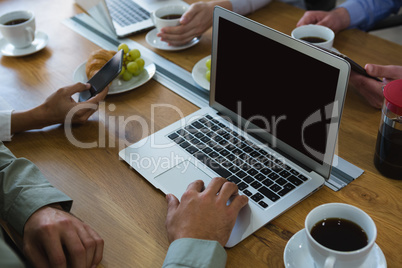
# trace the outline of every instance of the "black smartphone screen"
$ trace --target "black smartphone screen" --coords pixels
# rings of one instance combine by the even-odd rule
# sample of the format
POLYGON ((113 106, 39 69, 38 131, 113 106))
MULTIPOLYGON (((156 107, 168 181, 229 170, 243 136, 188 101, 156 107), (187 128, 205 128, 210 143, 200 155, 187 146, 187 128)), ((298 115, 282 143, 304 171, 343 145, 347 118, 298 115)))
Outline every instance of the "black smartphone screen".
POLYGON ((107 86, 110 83, 118 76, 121 71, 122 67, 123 59, 123 50, 120 50, 90 79, 87 83, 91 84, 91 88, 88 90, 79 93, 79 101, 82 102, 87 100, 103 91, 107 86))

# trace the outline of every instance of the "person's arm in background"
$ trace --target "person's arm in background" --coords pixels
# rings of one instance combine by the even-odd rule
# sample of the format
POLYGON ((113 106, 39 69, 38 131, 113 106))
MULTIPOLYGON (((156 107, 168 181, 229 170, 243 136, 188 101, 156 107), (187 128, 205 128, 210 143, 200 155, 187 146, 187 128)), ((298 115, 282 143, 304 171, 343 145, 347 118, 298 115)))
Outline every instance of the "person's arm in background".
POLYGON ((199 180, 190 184, 180 201, 174 196, 169 193, 166 197, 168 204, 168 209, 166 221, 166 226, 168 234, 168 238, 171 243, 163 265, 164 268, 181 267, 209 267, 214 268, 225 267, 227 255, 223 248, 229 239, 230 235, 240 211, 248 202, 248 198, 243 195, 238 195, 238 189, 236 185, 222 178, 214 178, 204 190, 204 182, 199 180), (229 205, 228 200, 232 200, 229 205))
MULTIPOLYGON (((27 259, 36 267, 67 267, 67 262, 73 267, 92 267, 100 262, 103 254, 103 241, 98 234, 87 225, 69 213, 72 203, 70 198, 50 184, 36 166, 28 160, 23 158, 16 158, 0 141, 0 218, 11 226, 23 238, 23 252, 27 259)), ((0 259, 0 267, 2 267, 0 259)))
POLYGON ((350 23, 350 18, 349 14, 345 8, 336 8, 330 11, 306 11, 300 20, 297 22, 296 27, 303 26, 301 25, 315 24, 325 26, 331 29, 336 33, 348 27, 350 23))
POLYGON ((212 26, 213 12, 215 6, 220 6, 226 9, 231 10, 242 15, 245 15, 251 13, 267 4, 271 2, 271 0, 214 0, 216 1, 198 2, 191 5, 186 13, 182 16, 180 21, 181 25, 173 27, 168 27, 162 28, 160 33, 156 34, 162 40, 174 46, 182 45, 201 35, 212 26))
POLYGON ((362 30, 366 31, 373 27, 375 23, 389 16, 389 15, 397 13, 402 5, 402 0, 349 0, 338 6, 347 10, 350 18, 350 22, 347 28, 358 28, 362 30))
POLYGON ((402 0, 348 0, 329 12, 323 11, 307 11, 297 23, 297 27, 302 25, 315 24, 326 26, 332 29, 336 33, 348 28, 358 28, 365 31, 369 30, 377 22, 393 13, 397 13, 402 5, 402 0))

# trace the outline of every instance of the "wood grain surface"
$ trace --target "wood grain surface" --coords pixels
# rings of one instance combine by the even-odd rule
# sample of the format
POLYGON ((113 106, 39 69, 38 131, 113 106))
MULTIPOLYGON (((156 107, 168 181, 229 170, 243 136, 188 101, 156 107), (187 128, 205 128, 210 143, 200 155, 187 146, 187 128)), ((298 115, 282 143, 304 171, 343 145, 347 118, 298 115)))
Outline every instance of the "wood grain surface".
MULTIPOLYGON (((105 251, 101 267, 161 267, 169 245, 165 229, 166 203, 164 195, 118 158, 118 151, 181 118, 180 114, 169 106, 178 107, 184 116, 196 111, 197 107, 155 81, 155 79, 136 89, 122 94, 108 96, 100 108, 85 125, 68 128, 77 142, 94 144, 93 148, 82 149, 69 142, 63 125, 56 125, 37 131, 31 131, 14 135, 12 141, 5 143, 17 157, 26 157, 37 165, 53 185, 69 195, 74 201, 72 213, 91 225, 105 239, 105 251), (157 109, 154 105, 164 105, 157 109)), ((402 195, 402 181, 388 179, 380 175, 372 163, 381 111, 372 108, 350 87, 347 94, 339 136, 338 155, 364 170, 364 174, 339 192, 335 192, 325 187, 274 220, 233 248, 227 249, 228 257, 227 267, 284 267, 283 254, 287 242, 295 233, 303 228, 305 218, 309 211, 321 204, 333 202, 342 202, 357 206, 367 212, 375 221, 378 231, 377 243, 385 254, 389 267, 400 267, 402 263, 401 227, 402 217, 401 199, 402 195)), ((16 109, 29 109, 43 102, 46 97, 59 88, 73 83, 73 71, 98 47, 63 24, 63 20, 83 11, 71 0, 56 1, 42 0, 1 0, 0 5, 1 13, 18 9, 29 9, 36 13, 37 30, 48 33, 49 43, 44 50, 26 57, 0 57, 0 95, 16 109)), ((373 63, 402 65, 402 46, 358 30, 346 30, 336 35, 334 47, 360 64, 373 63)), ((287 34, 291 32, 304 11, 279 2, 273 2, 248 17, 287 34)), ((211 29, 203 35, 199 44, 187 50, 174 52, 162 51, 150 47, 145 41, 145 32, 130 38, 191 72, 193 65, 211 52, 211 29)))

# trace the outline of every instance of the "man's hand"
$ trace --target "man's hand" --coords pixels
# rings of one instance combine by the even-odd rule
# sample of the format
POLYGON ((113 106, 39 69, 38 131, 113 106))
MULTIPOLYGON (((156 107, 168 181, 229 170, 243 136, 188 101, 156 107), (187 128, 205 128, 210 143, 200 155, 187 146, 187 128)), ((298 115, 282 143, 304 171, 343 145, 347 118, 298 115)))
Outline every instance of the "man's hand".
POLYGON ((108 92, 108 88, 107 88, 97 95, 85 102, 78 103, 71 97, 76 93, 81 92, 90 88, 90 84, 75 83, 77 84, 61 88, 52 94, 40 105, 30 110, 24 111, 13 111, 11 119, 11 134, 33 129, 40 129, 47 126, 60 123, 64 123, 67 115, 71 109, 75 108, 76 112, 75 112, 71 122, 74 123, 85 123, 88 119, 98 108, 98 103, 104 99, 108 92))
POLYGON ((47 120, 47 125, 55 124, 64 122, 69 111, 77 106, 81 106, 84 107, 74 114, 73 118, 72 123, 85 123, 92 114, 97 110, 98 104, 101 101, 105 98, 108 92, 108 88, 107 88, 97 95, 85 102, 78 103, 71 97, 76 93, 81 92, 90 88, 89 84, 76 83, 76 84, 69 86, 61 88, 57 91, 49 96, 42 105, 38 106, 37 108, 40 112, 42 114, 43 118, 47 120), (85 104, 91 104, 92 108, 85 104))
POLYGON ((197 2, 191 5, 187 11, 187 12, 182 15, 179 26, 162 28, 160 33, 156 35, 161 38, 162 41, 166 42, 170 45, 174 46, 178 46, 183 45, 191 41, 194 37, 199 37, 212 26, 213 14, 214 7, 218 5, 231 10, 232 8, 231 2, 227 0, 215 0, 217 1, 201 2, 197 2))
POLYGON ((45 206, 34 213, 27 221, 24 228, 23 243, 23 251, 28 260, 36 267, 43 268, 89 267, 96 267, 102 259, 104 243, 103 239, 93 230, 89 226, 70 214, 52 206, 45 206))
POLYGON ((248 198, 243 195, 238 195, 238 187, 233 183, 229 182, 222 178, 214 178, 204 191, 204 181, 198 180, 190 184, 179 202, 175 196, 168 194, 166 197, 168 204, 168 209, 166 223, 169 241, 172 242, 177 239, 184 238, 192 238, 218 241, 223 247, 227 243, 239 212, 248 202, 248 198), (226 204, 231 200, 230 205, 226 204))
POLYGON ((336 33, 349 27, 350 23, 350 16, 348 12, 345 8, 337 8, 328 12, 324 11, 309 11, 305 12, 301 19, 298 22, 296 26, 298 27, 303 25, 314 24, 325 26, 331 29, 336 33))
POLYGON ((356 90, 360 95, 364 97, 371 106, 378 109, 382 107, 383 100, 383 96, 382 87, 388 83, 394 80, 398 79, 402 79, 402 66, 389 65, 387 66, 371 64, 366 64, 365 69, 368 74, 374 77, 380 77, 384 79, 382 83, 375 80, 356 73, 351 71, 350 79, 350 83, 356 90))

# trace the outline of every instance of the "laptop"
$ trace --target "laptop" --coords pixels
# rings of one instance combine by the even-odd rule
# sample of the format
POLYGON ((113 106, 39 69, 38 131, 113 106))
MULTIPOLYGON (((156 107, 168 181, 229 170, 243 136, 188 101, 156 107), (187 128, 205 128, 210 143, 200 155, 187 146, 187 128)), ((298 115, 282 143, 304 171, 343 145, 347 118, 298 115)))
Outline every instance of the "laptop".
POLYGON ((188 5, 187 3, 177 0, 76 0, 74 1, 101 25, 120 38, 150 29, 154 27, 154 25, 150 17, 151 12, 165 5, 177 4, 184 5, 188 5))
POLYGON ((249 196, 249 204, 241 210, 226 247, 232 247, 278 216, 322 187, 330 175, 341 115, 351 66, 343 59, 230 11, 216 6, 214 12, 211 63, 210 98, 208 107, 204 107, 155 133, 120 151, 119 156, 154 186, 166 194, 173 193, 179 200, 191 181, 202 179, 207 185, 213 177, 220 176, 237 184, 240 193, 249 196))

